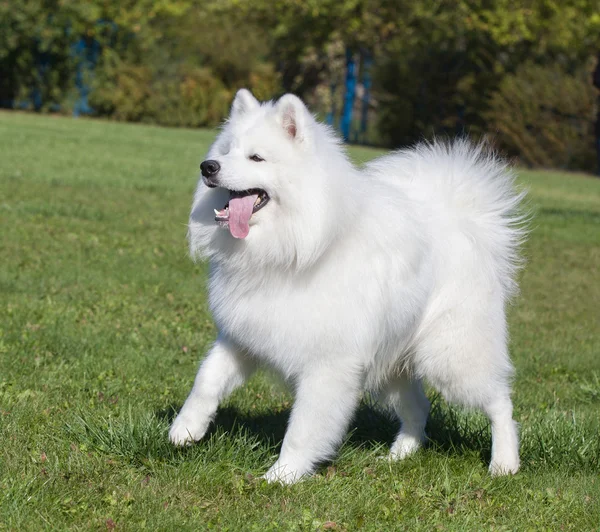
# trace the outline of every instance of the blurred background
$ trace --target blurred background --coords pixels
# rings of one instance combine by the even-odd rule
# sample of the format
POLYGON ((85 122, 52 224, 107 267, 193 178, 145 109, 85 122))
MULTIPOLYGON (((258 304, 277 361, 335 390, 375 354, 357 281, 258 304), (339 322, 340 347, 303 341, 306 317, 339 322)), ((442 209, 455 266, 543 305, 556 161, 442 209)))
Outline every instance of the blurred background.
POLYGON ((291 91, 302 97, 319 118, 333 125, 348 142, 386 147, 399 147, 435 135, 469 134, 475 137, 490 136, 498 147, 521 165, 590 171, 597 171, 595 124, 598 92, 591 82, 600 47, 600 12, 598 0, 327 0, 125 0, 30 0, 0 2, 0 107, 184 127, 212 127, 224 120, 236 89, 248 86, 259 99, 269 99, 291 91))

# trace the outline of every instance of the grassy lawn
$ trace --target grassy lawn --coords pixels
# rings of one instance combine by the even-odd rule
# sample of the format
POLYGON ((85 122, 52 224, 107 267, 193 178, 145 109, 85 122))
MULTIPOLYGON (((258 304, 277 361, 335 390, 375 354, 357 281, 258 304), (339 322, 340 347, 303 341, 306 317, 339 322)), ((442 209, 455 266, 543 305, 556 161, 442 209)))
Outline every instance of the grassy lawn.
MULTIPOLYGON (((207 309, 205 287, 206 265, 194 265, 187 256, 185 227, 200 160, 214 133, 0 112, 0 529, 233 530, 526 530, 600 530, 600 180, 581 175, 522 171, 519 179, 529 187, 534 220, 526 251, 528 265, 522 276, 522 293, 510 311, 512 355, 517 369, 514 394, 516 419, 522 424, 522 472, 511 478, 491 479, 486 472, 490 449, 489 428, 482 416, 453 409, 436 396, 428 430, 432 441, 427 449, 399 464, 378 460, 399 427, 365 401, 335 462, 321 468, 313 478, 290 488, 267 484, 257 478, 274 462, 291 404, 287 392, 264 375, 257 376, 222 407, 208 440, 183 450, 172 448, 165 437, 170 420, 189 392, 199 360, 217 334, 207 309)), ((374 150, 352 149, 353 157, 361 162, 377 154, 374 150)))

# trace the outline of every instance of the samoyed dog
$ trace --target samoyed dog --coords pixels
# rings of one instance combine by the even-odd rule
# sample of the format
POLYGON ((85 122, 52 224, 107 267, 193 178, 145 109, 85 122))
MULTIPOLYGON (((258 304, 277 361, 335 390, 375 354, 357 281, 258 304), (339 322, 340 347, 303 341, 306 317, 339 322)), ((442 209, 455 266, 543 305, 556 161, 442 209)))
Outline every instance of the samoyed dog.
POLYGON ((514 191, 513 175, 499 159, 466 141, 426 144, 386 155, 359 169, 352 165, 332 130, 316 121, 300 99, 288 93, 276 102, 260 103, 244 88, 235 97, 229 118, 201 166, 202 175, 195 194, 189 224, 189 242, 192 256, 210 260, 209 302, 219 334, 200 367, 190 394, 170 430, 170 440, 178 446, 202 439, 215 415, 219 403, 260 366, 267 366, 282 376, 296 396, 279 457, 264 478, 290 484, 313 472, 318 463, 331 458, 343 438, 364 391, 368 391, 396 413, 402 426, 391 448, 390 459, 403 459, 420 448, 427 438, 424 431, 430 406, 422 385, 425 380, 451 402, 480 409, 490 418, 492 434, 491 475, 515 473, 519 467, 518 430, 513 420, 510 383, 513 370, 508 354, 505 306, 516 289, 515 273, 519 265, 518 247, 524 237, 519 207, 523 195, 514 191))

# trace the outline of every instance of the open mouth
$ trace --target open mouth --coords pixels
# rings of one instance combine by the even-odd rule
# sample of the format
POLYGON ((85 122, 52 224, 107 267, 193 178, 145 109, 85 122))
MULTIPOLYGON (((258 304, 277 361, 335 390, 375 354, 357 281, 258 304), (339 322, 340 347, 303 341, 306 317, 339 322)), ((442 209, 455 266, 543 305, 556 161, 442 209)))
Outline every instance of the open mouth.
POLYGON ((249 232, 249 221, 252 215, 260 210, 268 203, 270 199, 266 191, 257 188, 241 191, 229 191, 230 196, 227 204, 220 211, 215 208, 215 221, 224 227, 228 227, 232 235, 236 238, 245 238, 249 232))

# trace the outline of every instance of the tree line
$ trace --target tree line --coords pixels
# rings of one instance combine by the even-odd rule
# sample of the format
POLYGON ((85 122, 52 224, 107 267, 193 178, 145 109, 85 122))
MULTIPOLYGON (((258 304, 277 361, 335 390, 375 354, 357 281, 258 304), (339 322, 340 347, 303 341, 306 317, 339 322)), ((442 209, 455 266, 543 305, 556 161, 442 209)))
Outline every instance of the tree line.
POLYGON ((338 126, 347 89, 345 81, 349 55, 359 71, 352 139, 396 148, 430 136, 462 133, 489 137, 506 153, 523 164, 592 170, 594 166, 593 125, 597 97, 590 78, 600 46, 600 11, 596 0, 236 0, 124 0, 29 0, 0 3, 0 102, 1 106, 64 112, 83 111, 115 119, 191 127, 214 126, 226 116, 233 93, 243 85, 263 100, 291 91, 304 98, 316 114, 338 126), (365 100, 364 73, 369 75, 371 99, 365 100))

